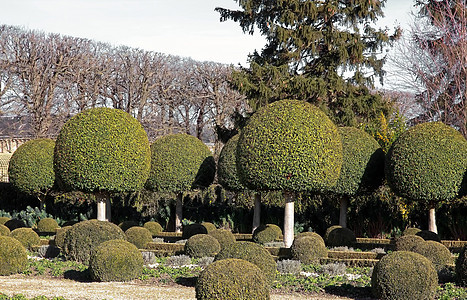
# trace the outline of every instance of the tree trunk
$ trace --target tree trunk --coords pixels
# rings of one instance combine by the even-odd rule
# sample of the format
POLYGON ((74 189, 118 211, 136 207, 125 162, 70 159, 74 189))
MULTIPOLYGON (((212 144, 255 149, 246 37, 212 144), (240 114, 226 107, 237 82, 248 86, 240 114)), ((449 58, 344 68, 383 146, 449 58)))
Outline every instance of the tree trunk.
POLYGON ((111 213, 110 196, 106 193, 98 193, 96 194, 97 200, 97 220, 104 221, 111 221, 111 213))
POLYGON ((339 221, 339 225, 346 229, 347 226, 347 215, 348 201, 348 197, 346 196, 342 196, 342 197, 340 200, 340 212, 339 221))
POLYGON ((285 204, 284 219, 284 223, 283 240, 286 248, 290 248, 293 242, 294 238, 294 195, 293 193, 288 191, 284 191, 285 204))
POLYGON ((255 192, 254 205, 254 210, 253 221, 252 232, 254 232, 260 225, 261 207, 261 194, 262 193, 258 192, 256 194, 255 192))
POLYGON ((179 193, 177 196, 176 202, 175 221, 175 232, 179 233, 182 232, 182 227, 183 207, 182 203, 183 193, 179 193))
POLYGON ((438 233, 437 229, 435 211, 434 204, 431 204, 431 205, 429 209, 428 224, 428 230, 433 232, 438 233))

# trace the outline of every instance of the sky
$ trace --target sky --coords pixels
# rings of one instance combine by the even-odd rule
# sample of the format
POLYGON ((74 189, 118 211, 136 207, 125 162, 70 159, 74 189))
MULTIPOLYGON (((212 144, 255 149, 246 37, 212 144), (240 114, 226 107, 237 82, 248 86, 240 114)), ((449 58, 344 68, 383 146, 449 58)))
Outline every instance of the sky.
MULTIPOLYGON (((192 58, 201 61, 211 61, 235 65, 239 64, 246 65, 248 54, 261 49, 265 42, 264 38, 259 35, 251 36, 243 33, 239 25, 232 21, 220 22, 219 14, 213 10, 217 7, 237 9, 238 7, 234 0, 0 0, 0 24, 14 25, 27 29, 56 33, 106 42, 116 46, 124 45, 141 49, 192 58)), ((382 27, 387 26, 391 28, 398 24, 405 27, 409 19, 409 13, 415 1, 405 0, 388 0, 384 9, 385 17, 377 25, 382 27)))

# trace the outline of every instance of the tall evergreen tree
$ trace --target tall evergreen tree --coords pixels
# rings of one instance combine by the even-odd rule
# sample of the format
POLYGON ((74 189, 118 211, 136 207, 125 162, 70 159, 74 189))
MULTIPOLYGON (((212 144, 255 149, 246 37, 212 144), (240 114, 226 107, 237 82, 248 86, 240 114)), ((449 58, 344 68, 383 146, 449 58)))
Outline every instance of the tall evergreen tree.
POLYGON ((379 95, 371 93, 369 89, 373 87, 375 78, 382 81, 384 57, 381 55, 383 48, 400 35, 400 29, 396 29, 394 35, 388 35, 388 29, 375 29, 370 25, 383 15, 382 9, 386 0, 319 0, 235 0, 240 6, 240 10, 216 8, 221 17, 221 21, 232 20, 239 23, 243 31, 252 34, 258 29, 268 42, 260 52, 255 51, 249 58, 250 68, 241 68, 233 74, 233 85, 250 99, 251 106, 256 109, 268 103, 287 98, 303 99, 319 106, 338 124, 351 125, 377 117, 381 111, 388 112, 388 105, 379 95))

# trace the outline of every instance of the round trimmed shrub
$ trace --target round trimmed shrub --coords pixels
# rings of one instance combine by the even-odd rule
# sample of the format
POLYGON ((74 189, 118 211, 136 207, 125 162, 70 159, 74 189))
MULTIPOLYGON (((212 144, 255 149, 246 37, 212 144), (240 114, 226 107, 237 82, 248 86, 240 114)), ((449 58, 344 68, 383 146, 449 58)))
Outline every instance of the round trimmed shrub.
POLYGON ((291 247, 292 258, 298 260, 304 264, 318 264, 321 258, 327 257, 327 249, 321 239, 311 235, 308 235, 293 239, 294 240, 291 247))
POLYGON ((64 247, 65 235, 67 231, 68 230, 72 227, 70 226, 65 226, 58 229, 57 230, 55 236, 55 245, 60 248, 63 249, 64 247))
POLYGON ((355 195, 366 191, 370 191, 376 188, 381 184, 384 177, 384 153, 376 140, 363 130, 353 127, 339 127, 338 130, 342 139, 343 157, 341 172, 336 184, 330 189, 333 193, 345 195, 355 195))
POLYGON ((12 220, 8 217, 0 217, 0 223, 1 225, 5 225, 6 222, 10 220, 12 220))
POLYGON ((190 190, 194 188, 208 186, 212 183, 215 173, 215 163, 212 154, 207 145, 197 138, 188 134, 181 133, 164 136, 155 140, 151 146, 151 167, 149 177, 146 183, 146 187, 150 190, 157 191, 180 192, 190 190))
POLYGON ((134 226, 125 231, 125 233, 127 241, 133 244, 139 249, 145 249, 148 243, 152 242, 152 235, 150 231, 144 227, 134 226))
POLYGON ((213 223, 207 222, 202 222, 201 225, 203 225, 206 229, 208 233, 212 231, 217 229, 215 225, 213 223))
POLYGON ((217 239, 220 245, 221 249, 231 245, 236 242, 236 238, 235 237, 231 231, 226 229, 217 229, 207 233, 217 239))
POLYGON ((456 281, 458 285, 465 287, 467 287, 467 246, 464 246, 461 251, 456 261, 455 267, 456 277, 456 281))
POLYGON ((23 246, 19 241, 11 237, 5 236, 0 236, 0 276, 6 276, 19 273, 25 270, 28 265, 28 261, 26 249, 23 246))
POLYGON ((430 122, 416 125, 400 135, 398 139, 393 143, 387 154, 385 169, 387 181, 392 190, 398 195, 416 201, 441 201, 455 198, 462 191, 462 184, 467 164, 467 141, 461 134, 453 128, 440 122, 430 122))
POLYGON ((203 226, 203 225, 196 223, 192 223, 194 224, 190 224, 183 226, 182 237, 184 239, 188 239, 193 236, 197 234, 206 234, 208 233, 206 227, 203 226))
POLYGON ((224 259, 213 263, 207 266, 200 274, 195 287, 197 300, 232 299, 251 299, 266 300, 270 299, 267 280, 261 270, 255 265, 247 261, 240 259, 224 259))
POLYGON ((213 237, 207 234, 198 234, 189 238, 185 244, 185 248, 184 249, 185 253, 191 257, 197 258, 206 257, 213 257, 218 254, 221 248, 219 242, 213 237))
POLYGON ((87 220, 75 224, 65 232, 64 247, 64 251, 68 259, 80 262, 87 265, 89 261, 91 254, 96 247, 103 242, 116 239, 125 239, 125 233, 117 225, 107 221, 87 220))
POLYGON ((163 229, 161 225, 157 222, 153 221, 148 221, 142 226, 145 228, 149 230, 153 236, 156 235, 157 235, 163 231, 163 229))
POLYGON ((227 142, 223 147, 219 155, 218 164, 218 182, 226 189, 232 191, 239 191, 247 189, 241 184, 237 171, 236 156, 237 146, 238 140, 240 135, 238 134, 228 140, 227 142))
POLYGON ((414 235, 404 235, 395 240, 395 251, 413 251, 413 250, 417 245, 426 243, 424 239, 418 236, 414 235))
POLYGON ((141 124, 129 114, 120 109, 104 108, 91 108, 76 115, 66 122, 60 131, 56 141, 54 153, 54 168, 57 180, 61 188, 89 192, 105 191, 109 192, 132 191, 142 189, 148 177, 151 159, 149 141, 146 133, 141 124))
POLYGON ((22 228, 27 227, 23 220, 15 219, 11 219, 7 221, 3 224, 6 226, 12 231, 18 228, 22 228))
POLYGON ((326 243, 326 245, 332 247, 345 246, 349 246, 356 242, 356 237, 353 231, 347 228, 337 225, 335 225, 328 228, 325 233, 325 237, 324 239, 326 243))
POLYGON ((141 252, 132 243, 122 240, 110 240, 100 244, 91 255, 89 266, 91 276, 94 280, 106 282, 111 281, 128 281, 136 279, 142 275, 144 261, 141 252))
POLYGON ((18 228, 11 231, 10 236, 16 239, 27 249, 31 250, 32 246, 36 246, 40 245, 40 238, 38 234, 33 230, 30 228, 18 228))
POLYGON ((255 190, 284 190, 288 191, 325 190, 333 186, 338 181, 342 163, 342 142, 336 126, 320 109, 304 101, 292 100, 281 100, 260 108, 251 118, 240 134, 237 147, 237 165, 240 181, 249 188, 255 190))
POLYGON ((253 241, 260 244, 264 245, 266 243, 273 242, 281 236, 282 232, 278 226, 273 224, 265 224, 267 225, 262 225, 255 229, 252 236, 253 241), (274 226, 278 227, 279 229, 278 231, 274 226))
POLYGON ((441 243, 441 239, 437 233, 427 230, 422 230, 418 232, 417 231, 416 235, 423 238, 424 240, 429 241, 435 241, 441 243))
POLYGON ((325 245, 325 241, 324 240, 318 233, 314 232, 301 232, 294 238, 297 239, 298 239, 302 237, 309 236, 313 237, 313 238, 317 239, 324 245, 325 245))
POLYGON ((0 224, 0 236, 8 236, 10 235, 10 231, 9 228, 4 225, 0 224))
POLYGON ((117 225, 125 232, 129 229, 136 226, 140 226, 138 225, 140 224, 135 221, 130 220, 128 221, 124 221, 117 225))
POLYGON ((413 227, 409 227, 404 230, 402 234, 403 236, 408 235, 416 235, 419 231, 420 233, 421 229, 413 227))
POLYGON ((259 267, 263 272, 269 282, 272 282, 275 278, 277 271, 277 266, 275 261, 269 251, 262 246, 252 242, 242 241, 238 241, 222 249, 215 257, 215 261, 231 258, 243 259, 252 263, 259 267))
POLYGON ((39 222, 37 224, 37 229, 39 232, 50 233, 55 233, 59 226, 56 220, 52 218, 46 218, 39 220, 39 222))
POLYGON ((55 180, 55 176, 53 164, 53 159, 55 142, 51 139, 34 139, 26 142, 18 147, 11 157, 8 170, 9 180, 19 191, 31 195, 38 196, 42 195, 53 187, 55 180))
POLYGON ((416 244, 412 251, 420 254, 424 256, 430 260, 434 265, 435 269, 439 269, 444 266, 452 264, 452 257, 451 253, 447 247, 440 243, 435 241, 429 240, 422 243, 416 244))
POLYGON ((438 286, 438 280, 436 271, 430 261, 423 256, 417 253, 406 251, 396 251, 384 256, 376 265, 373 272, 371 283, 374 295, 379 299, 410 299, 419 300, 434 299, 435 294, 438 286))

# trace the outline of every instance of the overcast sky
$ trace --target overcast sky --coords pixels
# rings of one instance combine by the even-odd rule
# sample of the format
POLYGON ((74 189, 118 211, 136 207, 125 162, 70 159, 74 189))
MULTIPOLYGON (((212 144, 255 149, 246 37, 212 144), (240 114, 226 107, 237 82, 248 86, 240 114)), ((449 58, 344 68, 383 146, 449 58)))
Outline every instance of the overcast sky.
MULTIPOLYGON (((187 57, 202 61, 211 61, 245 65, 249 53, 256 49, 261 49, 265 42, 261 36, 251 36, 243 33, 238 24, 232 21, 220 22, 218 13, 214 11, 214 7, 237 8, 235 0, 0 0, 0 24, 20 26, 26 29, 33 29, 85 38, 109 43, 115 46, 124 45, 159 52, 187 57)), ((388 0, 384 11, 386 16, 380 25, 392 27, 397 23, 404 27, 407 22, 409 13, 414 2, 410 0, 388 0)))

